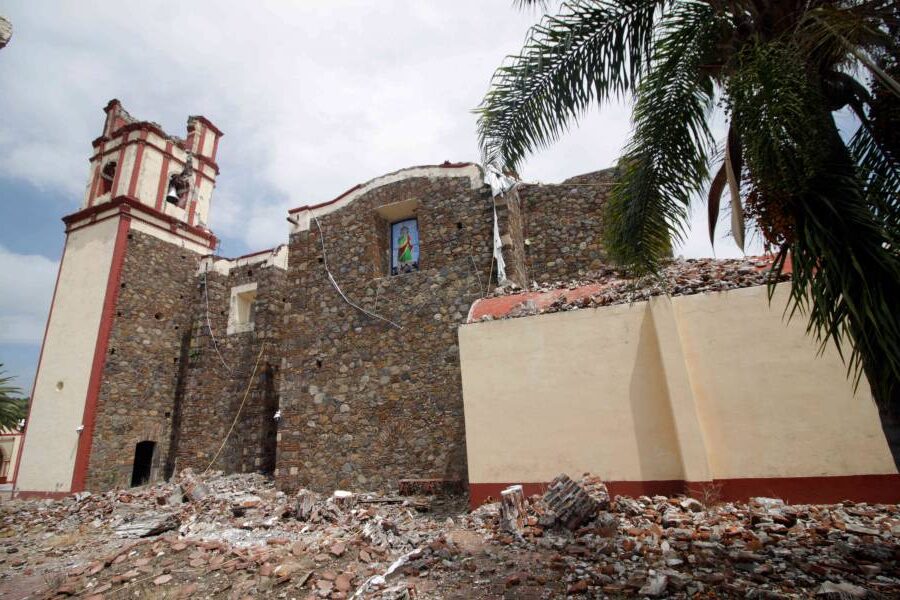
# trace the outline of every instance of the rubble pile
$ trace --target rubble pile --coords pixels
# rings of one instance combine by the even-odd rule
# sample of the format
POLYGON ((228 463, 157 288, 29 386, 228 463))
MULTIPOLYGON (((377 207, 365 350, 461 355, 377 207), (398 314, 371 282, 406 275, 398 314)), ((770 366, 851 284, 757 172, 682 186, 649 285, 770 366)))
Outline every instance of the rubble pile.
MULTIPOLYGON (((527 293, 549 293, 591 288, 587 295, 576 294, 572 296, 562 293, 548 306, 540 306, 531 299, 527 299, 510 311, 506 316, 515 317, 638 302, 660 295, 676 296, 725 291, 740 288, 765 285, 769 282, 771 258, 719 259, 706 258, 702 259, 676 259, 667 263, 656 276, 647 276, 639 279, 629 278, 623 272, 610 268, 590 273, 579 279, 541 283, 533 282, 527 291, 513 284, 497 288, 488 297, 506 296, 527 293)), ((784 274, 776 281, 786 281, 790 279, 790 275, 784 274)), ((485 315, 480 320, 494 320, 495 316, 485 315)))
MULTIPOLYGON (((704 503, 689 497, 610 497, 600 478, 587 476, 577 481, 561 474, 543 494, 509 504, 519 511, 516 522, 504 521, 500 503, 487 504, 468 513, 464 499, 337 491, 326 495, 304 489, 290 496, 276 490, 268 479, 258 475, 200 476, 185 472, 175 483, 97 494, 85 493, 59 500, 15 500, 0 505, 0 597, 12 599, 80 597, 96 600, 123 597, 200 598, 548 598, 581 595, 588 597, 759 598, 883 598, 900 596, 900 507, 846 502, 838 505, 788 505, 775 498, 754 498, 748 503, 704 503)), ((505 491, 518 497, 520 485, 505 491)))

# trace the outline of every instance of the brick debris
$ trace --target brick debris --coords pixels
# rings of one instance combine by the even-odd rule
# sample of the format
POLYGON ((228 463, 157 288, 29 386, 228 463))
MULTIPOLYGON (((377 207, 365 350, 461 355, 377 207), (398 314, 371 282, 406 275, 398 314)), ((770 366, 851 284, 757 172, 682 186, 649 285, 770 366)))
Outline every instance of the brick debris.
POLYGON ((15 500, 0 505, 0 597, 9 598, 77 596, 97 600, 120 597, 213 598, 544 598, 580 595, 591 597, 752 598, 861 598, 896 597, 900 592, 900 506, 846 502, 832 505, 789 505, 776 498, 753 498, 748 503, 716 502, 713 488, 702 497, 610 497, 597 476, 573 480, 562 475, 543 497, 533 496, 525 501, 524 525, 515 536, 501 526, 500 503, 490 503, 468 513, 464 497, 412 496, 342 492, 322 495, 302 489, 296 496, 277 491, 270 480, 257 474, 196 476, 186 472, 176 482, 96 494, 84 493, 58 500, 15 500), (568 497, 578 497, 579 517, 564 509, 568 497))

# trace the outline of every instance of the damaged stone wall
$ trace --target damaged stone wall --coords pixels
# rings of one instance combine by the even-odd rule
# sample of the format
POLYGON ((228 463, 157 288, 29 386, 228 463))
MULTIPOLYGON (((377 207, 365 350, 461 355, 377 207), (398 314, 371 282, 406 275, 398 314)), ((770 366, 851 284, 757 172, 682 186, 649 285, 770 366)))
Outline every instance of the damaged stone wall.
POLYGON ((466 472, 464 428, 456 327, 465 322, 469 307, 489 286, 493 216, 489 188, 472 189, 468 177, 450 178, 410 178, 375 188, 341 209, 318 217, 321 230, 311 217, 309 230, 291 235, 288 278, 289 316, 283 331, 284 352, 281 385, 283 419, 280 427, 277 478, 280 489, 293 490, 301 486, 329 490, 338 487, 392 488, 400 478, 441 478, 463 480, 466 472), (421 271, 392 276, 387 275, 384 239, 387 222, 376 209, 390 204, 417 200, 421 271), (360 312, 343 300, 328 281, 321 246, 323 231, 329 268, 347 296, 362 307, 397 323, 401 329, 360 312))
POLYGON ((97 406, 96 419, 85 489, 95 491, 130 485, 136 445, 143 441, 156 442, 152 477, 164 477, 176 411, 175 400, 182 355, 183 338, 189 331, 198 255, 133 229, 127 235, 127 249, 97 406))
POLYGON ((276 439, 276 423, 273 417, 278 408, 277 382, 280 360, 280 332, 285 301, 284 294, 285 270, 257 263, 232 268, 226 275, 213 270, 194 278, 193 309, 193 336, 187 353, 188 363, 182 394, 181 429, 177 451, 177 467, 203 470, 208 466, 219 449, 240 409, 238 420, 221 453, 211 467, 228 472, 273 472, 275 465, 276 439), (253 306, 253 331, 227 334, 232 287, 257 282, 257 293, 253 306), (208 286, 209 319, 215 343, 207 325, 207 303, 204 294, 204 277, 208 286), (246 402, 240 407, 246 392, 246 402))
MULTIPOLYGON (((466 479, 466 454, 457 327, 465 322, 471 304, 497 286, 496 265, 492 265, 493 207, 489 186, 473 187, 469 176, 400 178, 364 193, 345 206, 310 221, 309 229, 291 235, 287 271, 264 258, 214 259, 219 266, 198 275, 199 255, 137 232, 131 233, 106 372, 102 383, 87 489, 98 490, 129 485, 138 441, 154 441, 153 479, 184 468, 206 469, 227 436, 227 443, 211 467, 228 472, 274 472, 280 487, 392 489, 403 478, 466 479), (390 223, 411 216, 419 219, 420 271, 390 276, 390 223), (256 282, 252 331, 228 334, 231 288, 256 282), (330 284, 322 251, 323 230, 330 270, 348 298, 401 328, 351 307, 330 284), (239 410, 239 417, 229 437, 228 432, 239 410), (281 423, 272 417, 281 408, 281 423)), ((604 187, 573 185, 608 181, 608 174, 600 173, 573 179, 560 186, 524 186, 498 201, 497 212, 509 279, 522 286, 533 279, 557 278, 602 266, 599 226, 604 187)))
POLYGON ((524 239, 525 225, 523 210, 523 202, 516 189, 495 199, 499 231, 503 245, 503 254, 506 267, 506 273, 508 280, 523 288, 529 285, 524 239))
POLYGON ((602 269, 606 264, 606 257, 602 242, 603 206, 614 177, 615 169, 607 169, 570 178, 558 185, 521 185, 516 188, 522 201, 524 214, 526 267, 529 279, 540 283, 577 277, 589 271, 602 269))

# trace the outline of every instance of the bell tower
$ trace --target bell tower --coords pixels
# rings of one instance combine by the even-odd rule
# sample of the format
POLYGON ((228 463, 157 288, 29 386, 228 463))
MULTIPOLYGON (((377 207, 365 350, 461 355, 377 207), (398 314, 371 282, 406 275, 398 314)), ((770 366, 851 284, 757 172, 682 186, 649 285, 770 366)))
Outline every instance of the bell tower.
POLYGON ((222 132, 205 117, 193 116, 188 119, 186 137, 182 139, 168 135, 156 123, 135 120, 115 98, 105 106, 106 118, 101 136, 94 140, 89 181, 81 209, 91 208, 121 197, 129 198, 192 227, 207 228, 211 196, 219 170, 215 161, 222 132))
POLYGON ((66 240, 39 360, 22 450, 15 470, 18 495, 52 496, 107 486, 126 485, 135 480, 132 471, 140 461, 140 480, 157 477, 175 434, 177 384, 186 334, 191 328, 198 262, 215 251, 218 241, 207 225, 218 168, 215 161, 222 132, 203 116, 189 116, 185 138, 169 135, 156 123, 132 118, 117 99, 107 103, 102 133, 93 143, 88 181, 79 211, 64 217, 66 240))

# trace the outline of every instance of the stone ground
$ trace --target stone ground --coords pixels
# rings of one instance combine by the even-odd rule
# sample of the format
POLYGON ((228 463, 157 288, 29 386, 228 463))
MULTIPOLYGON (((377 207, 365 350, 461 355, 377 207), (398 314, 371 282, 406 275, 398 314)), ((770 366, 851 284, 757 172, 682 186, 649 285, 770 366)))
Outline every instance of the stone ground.
POLYGON ((562 527, 551 498, 532 497, 513 530, 501 526, 500 504, 489 504, 471 512, 466 509, 466 499, 363 494, 348 497, 309 495, 305 504, 274 490, 272 482, 258 475, 214 475, 200 478, 188 475, 179 482, 62 499, 4 502, 0 506, 0 598, 229 598, 555 598, 569 595, 593 598, 652 597, 693 598, 900 598, 900 506, 845 503, 834 505, 787 505, 776 499, 759 498, 747 503, 717 503, 713 493, 701 501, 687 498, 608 498, 595 477, 578 483, 596 501, 580 524, 566 518, 575 531, 562 527))

